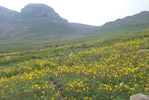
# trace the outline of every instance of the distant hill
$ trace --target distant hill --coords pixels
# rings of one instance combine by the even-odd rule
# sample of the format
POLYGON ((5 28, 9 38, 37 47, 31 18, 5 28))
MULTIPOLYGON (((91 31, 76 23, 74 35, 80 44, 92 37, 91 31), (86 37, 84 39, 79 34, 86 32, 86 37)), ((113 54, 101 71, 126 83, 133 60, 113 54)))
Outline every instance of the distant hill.
POLYGON ((96 26, 86 25, 78 23, 71 23, 66 20, 67 19, 62 18, 59 14, 54 11, 54 9, 44 4, 28 4, 19 12, 8 9, 4 7, 0 7, 0 42, 21 42, 19 41, 26 42, 34 42, 49 41, 57 39, 71 38, 83 36, 88 36, 88 35, 97 37, 97 35, 106 35, 116 33, 121 33, 137 31, 149 28, 149 11, 144 11, 139 13, 132 16, 129 16, 122 19, 118 19, 114 21, 110 22, 107 23, 101 26, 96 26))
POLYGON ((102 33, 100 34, 104 34, 111 33, 109 34, 113 33, 128 32, 137 31, 147 28, 149 28, 149 11, 143 11, 139 13, 132 16, 129 16, 122 19, 118 19, 114 21, 108 22, 105 24, 97 28, 96 29, 95 31, 94 29, 94 33, 98 34, 102 33))
POLYGON ((65 38, 70 38, 77 35, 81 36, 82 32, 86 32, 85 30, 93 28, 92 26, 88 26, 88 28, 87 29, 82 27, 80 32, 77 30, 80 30, 80 28, 76 27, 70 23, 65 19, 64 19, 58 15, 59 14, 55 12, 54 9, 46 5, 42 4, 29 4, 23 8, 20 13, 3 7, 0 7, 0 41, 41 41, 48 41, 56 39, 65 38), (89 28, 90 27, 92 28, 89 28))

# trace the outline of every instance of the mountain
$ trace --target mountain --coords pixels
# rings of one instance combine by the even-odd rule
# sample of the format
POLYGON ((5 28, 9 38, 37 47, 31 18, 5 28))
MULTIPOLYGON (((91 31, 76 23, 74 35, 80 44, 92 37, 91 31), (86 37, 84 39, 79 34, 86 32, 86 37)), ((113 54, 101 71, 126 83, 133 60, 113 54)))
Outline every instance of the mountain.
POLYGON ((143 11, 139 13, 132 16, 128 16, 124 18, 115 20, 115 21, 108 22, 103 25, 99 27, 94 30, 94 33, 98 34, 102 33, 103 34, 111 33, 109 34, 113 33, 128 32, 138 31, 146 28, 149 28, 149 11, 143 11))
MULTIPOLYGON (((74 26, 65 19, 59 16, 59 14, 54 11, 54 9, 44 4, 29 4, 22 8, 22 9, 20 13, 3 7, 0 7, 0 41, 6 42, 7 41, 48 41, 56 39, 65 38, 69 38, 77 36, 82 36, 80 35, 87 31, 84 31, 89 29, 87 28, 81 28, 82 31, 77 31, 81 29, 79 28, 74 26)), ((89 27, 93 28, 92 26, 89 27)), ((83 27, 83 24, 82 25, 83 27)))
POLYGON ((71 23, 66 20, 67 19, 62 18, 59 14, 54 11, 54 9, 44 4, 29 4, 22 8, 21 12, 10 10, 4 7, 0 7, 0 42, 33 42, 48 41, 58 39, 71 38, 91 35, 89 36, 104 35, 119 33, 127 33, 135 31, 137 31, 149 28, 149 11, 144 11, 139 13, 132 16, 129 16, 122 19, 118 19, 114 21, 103 24, 105 25, 99 26, 94 26, 86 25, 78 23, 71 23))
POLYGON ((37 21, 49 21, 63 23, 67 23, 68 25, 68 21, 60 17, 54 10, 54 9, 46 5, 42 4, 29 4, 26 6, 21 10, 20 17, 22 19, 29 22, 32 21, 30 22, 37 21))

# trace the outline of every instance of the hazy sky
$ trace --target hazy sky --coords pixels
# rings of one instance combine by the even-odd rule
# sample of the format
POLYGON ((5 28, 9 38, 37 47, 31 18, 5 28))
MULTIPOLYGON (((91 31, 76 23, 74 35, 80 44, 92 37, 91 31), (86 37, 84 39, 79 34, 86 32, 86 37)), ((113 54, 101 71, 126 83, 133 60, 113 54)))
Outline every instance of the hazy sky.
POLYGON ((62 17, 66 19, 70 22, 74 22, 87 24, 94 25, 101 25, 109 21, 111 21, 115 20, 119 18, 122 18, 126 16, 135 14, 140 12, 141 11, 148 10, 149 12, 149 0, 0 0, 0 6, 3 6, 8 8, 14 10, 20 11, 26 4, 31 3, 42 3, 46 4, 50 6, 62 17))

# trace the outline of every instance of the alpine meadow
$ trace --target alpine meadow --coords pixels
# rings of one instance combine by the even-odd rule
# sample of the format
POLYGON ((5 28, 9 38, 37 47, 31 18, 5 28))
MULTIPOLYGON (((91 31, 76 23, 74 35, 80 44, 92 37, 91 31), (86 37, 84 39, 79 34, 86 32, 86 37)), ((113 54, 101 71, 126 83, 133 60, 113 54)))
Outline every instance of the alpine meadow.
POLYGON ((149 11, 143 11, 134 15, 130 16, 110 22, 108 22, 101 26, 95 26, 69 22, 54 11, 54 9, 44 4, 28 4, 19 12, 8 9, 0 6, 0 100, 148 100, 149 98, 149 27, 149 11), (141 96, 136 99, 133 99, 139 92, 141 96))

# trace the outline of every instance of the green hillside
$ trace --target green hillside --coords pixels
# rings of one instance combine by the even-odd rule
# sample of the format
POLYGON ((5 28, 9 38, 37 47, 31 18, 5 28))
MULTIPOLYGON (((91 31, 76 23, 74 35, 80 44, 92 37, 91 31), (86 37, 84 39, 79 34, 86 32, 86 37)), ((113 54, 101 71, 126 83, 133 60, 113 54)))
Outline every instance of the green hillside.
POLYGON ((126 33, 138 31, 149 28, 149 11, 143 11, 139 13, 132 16, 124 17, 126 18, 118 19, 116 20, 111 22, 107 22, 107 23, 95 29, 93 33, 97 34, 106 35, 111 34, 124 33, 124 32, 126 33))
POLYGON ((53 100, 102 100, 118 100, 129 99, 131 95, 138 93, 149 95, 149 85, 148 74, 149 42, 149 31, 145 30, 141 31, 124 35, 123 34, 101 37, 83 42, 56 47, 52 47, 39 50, 23 51, 19 52, 1 53, 0 54, 0 98, 3 100, 40 100, 44 99, 53 100))
POLYGON ((135 15, 126 17, 112 22, 109 22, 101 26, 93 26, 76 23, 70 23, 66 20, 62 18, 50 7, 43 4, 30 4, 25 6, 20 13, 1 7, 0 8, 0 100, 130 100, 130 96, 139 93, 146 95, 149 95, 149 20, 149 11, 144 11, 135 15))

